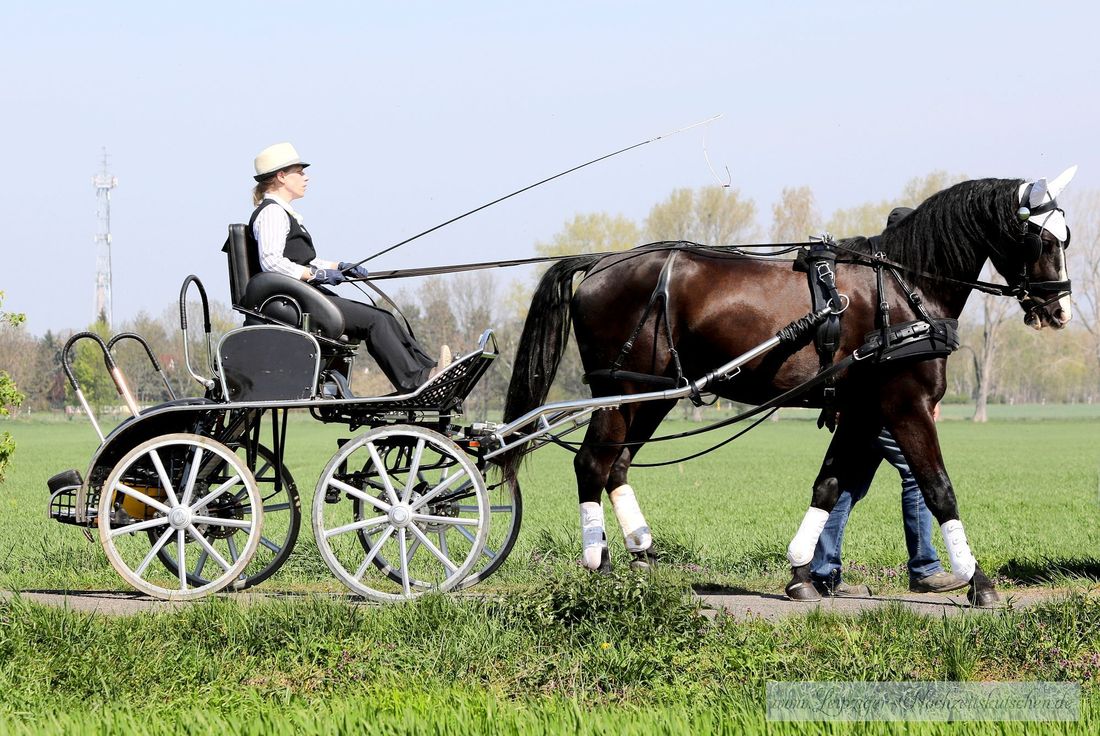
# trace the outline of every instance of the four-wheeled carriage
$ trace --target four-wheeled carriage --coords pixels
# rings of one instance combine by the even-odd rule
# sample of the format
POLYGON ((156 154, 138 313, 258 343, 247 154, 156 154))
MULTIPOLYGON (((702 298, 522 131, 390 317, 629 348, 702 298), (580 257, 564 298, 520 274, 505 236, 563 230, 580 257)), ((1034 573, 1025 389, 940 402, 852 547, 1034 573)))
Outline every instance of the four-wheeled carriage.
POLYGON ((225 589, 242 589, 266 580, 284 563, 294 547, 302 522, 298 487, 284 464, 289 412, 303 409, 316 419, 368 430, 343 440, 319 479, 313 503, 313 530, 326 564, 353 591, 376 600, 399 600, 476 583, 491 574, 505 559, 517 536, 522 510, 518 486, 497 481, 487 486, 478 430, 454 424, 464 401, 498 354, 494 337, 486 330, 476 349, 459 358, 415 391, 378 397, 354 397, 348 379, 356 345, 343 334, 343 318, 324 295, 301 282, 272 273, 258 273, 244 226, 232 225, 227 247, 233 307, 245 315, 245 325, 227 333, 213 350, 206 292, 195 276, 185 278, 180 297, 186 368, 206 390, 202 398, 177 399, 143 410, 136 405, 110 350, 122 336, 140 341, 158 373, 158 360, 142 337, 128 333, 106 342, 90 332, 73 335, 63 351, 64 370, 102 441, 84 476, 72 469, 50 479, 49 515, 60 522, 96 528, 111 565, 137 590, 166 599, 195 598, 225 589), (71 351, 80 340, 95 341, 131 416, 104 436, 70 367, 71 351), (192 284, 199 290, 210 364, 196 371, 187 352, 187 294, 192 284))

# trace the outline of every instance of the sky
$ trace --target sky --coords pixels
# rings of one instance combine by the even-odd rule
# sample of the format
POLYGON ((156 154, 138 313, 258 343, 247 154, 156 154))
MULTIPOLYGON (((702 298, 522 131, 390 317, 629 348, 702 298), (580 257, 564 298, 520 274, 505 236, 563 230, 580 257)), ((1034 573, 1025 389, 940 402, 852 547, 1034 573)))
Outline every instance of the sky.
POLYGON ((385 269, 528 257, 579 212, 619 213, 639 221, 675 188, 707 186, 728 166, 734 186, 756 203, 764 233, 783 187, 809 185, 824 217, 837 208, 898 196, 906 181, 938 169, 976 177, 1053 177, 1073 163, 1081 165, 1072 189, 1100 188, 1098 6, 1088 2, 668 2, 324 2, 83 2, 6 0, 0 49, 0 134, 7 160, 0 187, 7 214, 2 243, 4 311, 25 312, 31 333, 84 327, 94 319, 96 201, 93 183, 105 147, 118 185, 112 194, 113 292, 115 324, 144 311, 158 316, 175 301, 184 276, 199 275, 213 299, 229 302, 223 245, 228 223, 248 221, 254 155, 272 142, 290 141, 311 165, 308 196, 296 203, 324 259, 357 260, 523 186, 599 156, 721 113, 719 121, 652 143, 544 185, 410 243, 370 264, 385 269))

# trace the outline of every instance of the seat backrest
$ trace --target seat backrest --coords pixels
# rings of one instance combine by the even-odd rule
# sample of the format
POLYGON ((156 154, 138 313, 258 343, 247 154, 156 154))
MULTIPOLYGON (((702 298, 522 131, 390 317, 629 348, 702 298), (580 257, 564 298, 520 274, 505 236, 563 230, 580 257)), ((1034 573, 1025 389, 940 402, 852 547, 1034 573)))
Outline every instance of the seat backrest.
MULTIPOLYGON (((286 324, 300 326, 303 312, 311 314, 312 330, 326 337, 354 344, 343 335, 345 326, 342 314, 325 294, 301 281, 281 274, 262 271, 259 262, 259 248, 249 228, 243 224, 230 224, 227 240, 222 249, 227 255, 232 306, 248 310, 255 310, 286 324)), ((247 317, 246 325, 261 322, 258 317, 247 317)))
POLYGON ((230 224, 228 237, 222 249, 227 255, 231 298, 233 306, 240 306, 249 280, 261 271, 258 255, 258 248, 251 233, 245 224, 230 224))

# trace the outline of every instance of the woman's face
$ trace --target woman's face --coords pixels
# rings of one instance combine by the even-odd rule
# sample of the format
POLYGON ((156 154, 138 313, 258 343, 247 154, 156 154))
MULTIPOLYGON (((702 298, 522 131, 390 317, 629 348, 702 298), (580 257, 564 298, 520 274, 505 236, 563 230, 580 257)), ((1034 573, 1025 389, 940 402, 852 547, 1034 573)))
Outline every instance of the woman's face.
POLYGON ((280 175, 281 179, 289 200, 292 200, 304 197, 308 185, 309 179, 302 166, 295 166, 280 175))

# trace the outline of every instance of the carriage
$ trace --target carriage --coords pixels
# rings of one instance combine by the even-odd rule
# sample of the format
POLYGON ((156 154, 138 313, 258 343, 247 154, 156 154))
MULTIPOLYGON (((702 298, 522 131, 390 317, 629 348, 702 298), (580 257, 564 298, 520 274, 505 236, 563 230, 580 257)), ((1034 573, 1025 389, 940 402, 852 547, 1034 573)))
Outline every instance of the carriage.
POLYGON ((243 225, 232 225, 226 246, 233 306, 245 319, 213 348, 205 289, 194 275, 184 280, 180 296, 185 364, 205 393, 140 410, 110 352, 123 338, 141 342, 158 373, 157 360, 143 338, 127 332, 105 341, 91 333, 74 334, 63 350, 63 368, 102 441, 84 475, 71 469, 50 478, 49 515, 59 522, 97 529, 110 563, 131 586, 152 596, 181 600, 259 584, 285 563, 298 538, 302 512, 298 489, 284 462, 291 411, 349 428, 317 480, 311 511, 313 540, 327 567, 354 593, 376 601, 398 601, 477 584, 500 567, 515 543, 523 512, 515 470, 522 455, 588 425, 575 462, 586 567, 603 566, 588 550, 606 544, 600 502, 607 490, 631 553, 644 566, 652 540, 625 474, 675 401, 711 393, 765 409, 798 404, 845 412, 813 488, 811 506, 787 552, 793 570, 787 596, 810 601, 809 557, 863 441, 888 424, 906 455, 944 536, 952 564, 970 584, 969 598, 981 606, 997 601, 996 592, 969 550, 930 415, 943 387, 944 358, 958 347, 957 318, 971 289, 1017 298, 1030 325, 1061 327, 1070 319, 1064 252, 1070 238, 1055 197, 1073 175, 1072 168, 1053 181, 987 180, 965 182, 935 196, 881 236, 881 251, 866 239, 812 244, 799 276, 778 255, 666 242, 623 253, 571 257, 553 266, 540 281, 520 340, 502 423, 459 423, 465 400, 499 353, 489 329, 475 348, 412 392, 357 398, 348 385, 355 346, 344 334, 342 316, 322 294, 295 279, 259 271, 243 225), (83 339, 95 341, 131 417, 103 436, 69 364, 72 347, 83 339), (575 333, 594 398, 545 404, 570 325, 575 333), (201 296, 209 364, 199 373, 187 352, 187 293, 193 284, 201 296), (1006 277, 1007 285, 976 280, 987 259, 1006 277), (748 316, 736 331, 727 328, 730 315, 748 316), (574 274, 586 276, 573 293, 574 274))
POLYGON ((73 334, 62 352, 63 369, 101 440, 85 473, 70 469, 50 479, 49 516, 59 522, 98 530, 100 542, 113 567, 134 589, 166 599, 192 599, 225 589, 244 589, 266 580, 286 562, 299 537, 302 509, 298 487, 285 464, 289 415, 296 410, 321 422, 342 424, 349 428, 318 480, 312 520, 317 549, 337 577, 356 593, 377 600, 407 599, 433 589, 446 590, 475 583, 492 573, 508 555, 520 527, 521 501, 518 485, 485 481, 486 460, 478 453, 482 425, 457 426, 464 400, 499 354, 492 331, 484 332, 476 349, 460 357, 413 392, 362 398, 351 393, 349 378, 356 345, 343 334, 343 318, 323 294, 292 278, 259 271, 249 253, 244 225, 232 225, 226 245, 232 302, 245 321, 213 346, 205 287, 195 275, 185 279, 179 297, 186 369, 203 388, 201 398, 176 398, 151 408, 139 409, 111 353, 126 338, 142 344, 156 372, 165 377, 148 343, 139 335, 125 332, 106 341, 89 332, 73 334), (70 366, 73 348, 83 339, 95 342, 131 415, 105 437, 70 366), (187 348, 187 296, 192 287, 200 294, 209 365, 195 367, 187 348))

